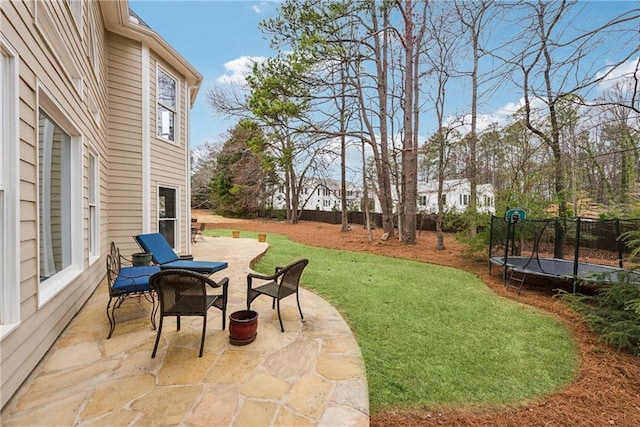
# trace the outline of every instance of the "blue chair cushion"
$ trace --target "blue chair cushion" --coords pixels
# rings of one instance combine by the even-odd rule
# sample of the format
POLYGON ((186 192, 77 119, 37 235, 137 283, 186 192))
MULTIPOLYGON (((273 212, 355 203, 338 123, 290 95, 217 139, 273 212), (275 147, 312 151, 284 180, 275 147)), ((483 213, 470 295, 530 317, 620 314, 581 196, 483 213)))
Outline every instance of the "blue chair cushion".
POLYGON ((134 237, 143 250, 146 252, 152 253, 153 262, 157 264, 164 264, 179 260, 179 257, 171 247, 163 235, 159 233, 150 233, 146 234, 139 234, 134 237))
POLYGON ((176 261, 160 265, 160 269, 183 269, 197 272, 202 273, 210 274, 228 268, 228 262, 201 261, 179 260, 176 261))
POLYGON ((137 267, 123 267, 118 274, 112 286, 112 292, 114 295, 121 295, 139 292, 149 291, 149 280, 150 276, 160 271, 160 266, 139 266, 137 267))

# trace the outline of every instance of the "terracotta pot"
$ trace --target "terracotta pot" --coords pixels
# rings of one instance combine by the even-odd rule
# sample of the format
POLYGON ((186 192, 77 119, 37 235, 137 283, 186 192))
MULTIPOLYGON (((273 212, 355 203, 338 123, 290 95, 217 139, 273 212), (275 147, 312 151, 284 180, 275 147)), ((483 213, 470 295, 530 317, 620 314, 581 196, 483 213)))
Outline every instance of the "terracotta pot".
POLYGON ((266 240, 266 234, 262 233, 259 233, 258 236, 258 241, 261 242, 265 242, 266 240))
POLYGON ((232 237, 235 238, 239 238, 240 234, 240 231, 232 231, 232 237))
POLYGON ((258 317, 258 313, 252 310, 242 310, 232 313, 229 317, 229 325, 230 343, 234 345, 245 345, 254 341, 257 335, 258 317))

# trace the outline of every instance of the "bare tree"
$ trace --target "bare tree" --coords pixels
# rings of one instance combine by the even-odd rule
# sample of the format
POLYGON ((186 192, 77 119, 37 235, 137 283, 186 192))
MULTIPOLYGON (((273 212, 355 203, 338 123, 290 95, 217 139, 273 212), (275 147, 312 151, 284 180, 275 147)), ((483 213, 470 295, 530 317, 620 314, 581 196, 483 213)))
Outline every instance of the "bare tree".
POLYGON ((411 0, 398 0, 397 5, 400 12, 404 26, 404 31, 401 36, 404 54, 403 105, 403 143, 401 160, 402 164, 402 187, 403 225, 402 240, 407 244, 415 244, 416 240, 417 188, 417 160, 419 144, 418 139, 419 124, 417 111, 419 111, 419 66, 422 54, 424 52, 423 45, 427 27, 427 14, 429 2, 425 1, 420 3, 422 9, 418 11, 418 4, 411 0))
POLYGON ((437 147, 438 211, 436 223, 436 231, 437 235, 436 250, 445 250, 443 231, 442 229, 444 213, 444 183, 446 175, 448 148, 452 128, 445 123, 445 108, 447 97, 447 86, 450 81, 451 73, 454 68, 454 57, 459 39, 459 35, 452 31, 453 23, 453 16, 443 13, 431 14, 430 20, 431 36, 431 48, 427 51, 426 56, 432 69, 433 88, 430 95, 434 105, 434 110, 436 115, 437 127, 433 140, 437 147))

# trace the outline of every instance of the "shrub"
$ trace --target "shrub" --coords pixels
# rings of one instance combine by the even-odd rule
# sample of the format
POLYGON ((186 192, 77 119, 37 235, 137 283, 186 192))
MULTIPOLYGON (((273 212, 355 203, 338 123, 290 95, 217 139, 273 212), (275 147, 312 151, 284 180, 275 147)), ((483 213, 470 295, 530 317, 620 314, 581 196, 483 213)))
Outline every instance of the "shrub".
POLYGON ((594 295, 571 294, 564 292, 560 295, 567 302, 577 311, 583 315, 583 319, 590 324, 594 331, 598 333, 603 341, 619 349, 627 350, 640 357, 640 286, 628 283, 623 282, 599 288, 594 295))

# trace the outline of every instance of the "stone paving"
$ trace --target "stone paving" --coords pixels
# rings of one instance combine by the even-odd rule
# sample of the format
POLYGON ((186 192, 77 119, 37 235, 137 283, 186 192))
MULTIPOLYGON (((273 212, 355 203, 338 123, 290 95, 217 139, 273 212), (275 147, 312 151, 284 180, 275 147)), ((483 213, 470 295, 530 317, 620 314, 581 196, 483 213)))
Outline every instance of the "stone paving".
MULTIPOLYGON (((300 320, 294 296, 281 301, 285 333, 280 332, 276 311, 271 309, 271 299, 263 296, 254 301, 251 308, 259 313, 258 333, 255 342, 242 347, 229 344, 228 331, 221 331, 221 312, 213 308, 209 312, 204 356, 198 357, 202 324, 200 318, 183 318, 181 331, 176 331, 174 319, 166 318, 156 358, 150 358, 156 334, 151 328, 149 316, 151 303, 128 299, 116 313, 117 324, 112 339, 106 340, 109 326, 105 312, 108 296, 106 286, 103 282, 81 311, 73 320, 28 380, 2 411, 0 422, 3 426, 131 426, 174 425, 197 426, 368 426, 369 408, 364 364, 357 344, 347 324, 337 311, 324 300, 311 292, 301 289, 300 300, 305 319, 300 320)), ((228 261, 229 268, 213 275, 214 280, 227 276, 230 280, 228 313, 245 308, 246 282, 250 262, 266 250, 269 244, 246 238, 207 237, 192 246, 195 259, 228 261)))

